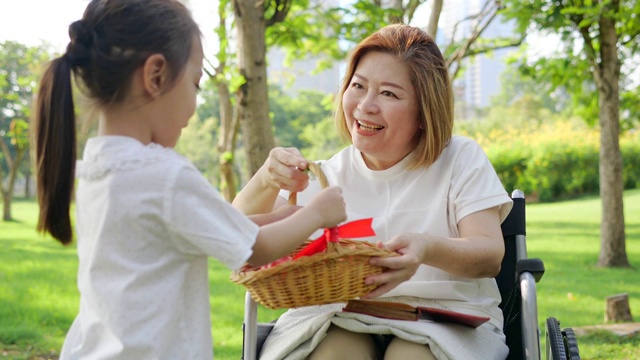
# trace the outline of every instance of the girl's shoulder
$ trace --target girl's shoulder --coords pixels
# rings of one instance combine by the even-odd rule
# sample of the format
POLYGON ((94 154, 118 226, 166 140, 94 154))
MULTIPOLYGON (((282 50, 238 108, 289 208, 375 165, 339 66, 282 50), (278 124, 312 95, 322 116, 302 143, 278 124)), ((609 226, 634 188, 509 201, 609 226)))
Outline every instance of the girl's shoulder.
POLYGON ((170 167, 190 165, 188 160, 171 149, 154 143, 143 144, 132 138, 120 136, 103 136, 89 139, 85 146, 82 159, 76 163, 76 176, 85 179, 95 179, 103 177, 110 173, 125 172, 143 169, 154 169, 162 171, 166 170, 170 167))

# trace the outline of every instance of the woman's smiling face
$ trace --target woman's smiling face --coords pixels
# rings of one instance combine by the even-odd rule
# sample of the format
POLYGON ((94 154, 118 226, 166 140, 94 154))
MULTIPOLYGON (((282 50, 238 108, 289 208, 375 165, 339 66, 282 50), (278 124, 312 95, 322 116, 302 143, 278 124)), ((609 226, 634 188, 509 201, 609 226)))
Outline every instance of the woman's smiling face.
POLYGON ((360 60, 349 85, 343 95, 343 108, 353 144, 361 152, 368 167, 375 170, 383 170, 395 165, 414 149, 418 142, 417 134, 420 130, 418 101, 407 69, 398 58, 388 53, 376 52, 371 52, 364 55, 360 60))

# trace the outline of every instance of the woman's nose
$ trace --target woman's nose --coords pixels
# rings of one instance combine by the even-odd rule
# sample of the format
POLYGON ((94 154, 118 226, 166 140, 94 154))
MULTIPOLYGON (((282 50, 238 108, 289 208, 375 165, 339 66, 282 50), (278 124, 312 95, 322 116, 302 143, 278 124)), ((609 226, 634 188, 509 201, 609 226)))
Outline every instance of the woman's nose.
POLYGON ((376 94, 368 93, 366 95, 362 97, 358 103, 358 108, 361 112, 366 113, 375 113, 379 110, 375 95, 376 94))

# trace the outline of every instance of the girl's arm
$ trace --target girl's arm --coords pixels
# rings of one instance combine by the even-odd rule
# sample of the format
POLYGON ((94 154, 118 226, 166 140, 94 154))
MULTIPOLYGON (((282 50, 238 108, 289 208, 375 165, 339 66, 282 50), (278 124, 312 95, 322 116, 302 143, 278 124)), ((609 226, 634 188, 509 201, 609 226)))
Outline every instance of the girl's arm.
MULTIPOLYGON (((319 229, 333 227, 346 220, 346 207, 339 187, 334 186, 324 189, 314 197, 308 205, 299 209, 281 220, 270 223, 261 227, 253 248, 253 254, 248 260, 249 264, 256 266, 264 265, 289 254, 303 243, 308 240, 312 233, 319 229)), ((291 210, 286 209, 277 212, 276 216, 291 210)))

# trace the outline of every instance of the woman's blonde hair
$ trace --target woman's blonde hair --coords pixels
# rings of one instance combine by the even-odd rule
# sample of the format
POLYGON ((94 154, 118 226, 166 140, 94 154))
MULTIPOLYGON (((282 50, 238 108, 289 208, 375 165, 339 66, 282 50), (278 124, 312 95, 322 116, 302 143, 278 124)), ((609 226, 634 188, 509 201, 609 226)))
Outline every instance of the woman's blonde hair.
POLYGON ((340 138, 347 143, 351 143, 351 135, 347 126, 343 106, 343 95, 348 88, 359 62, 365 54, 372 52, 381 52, 393 55, 406 66, 416 94, 419 107, 419 124, 421 129, 417 146, 414 152, 414 157, 410 163, 410 168, 415 168, 432 164, 439 156, 448 143, 452 135, 453 121, 453 95, 451 83, 447 67, 440 51, 432 37, 418 28, 412 26, 400 24, 386 26, 364 39, 352 51, 348 59, 346 71, 337 100, 336 112, 334 120, 340 138))

